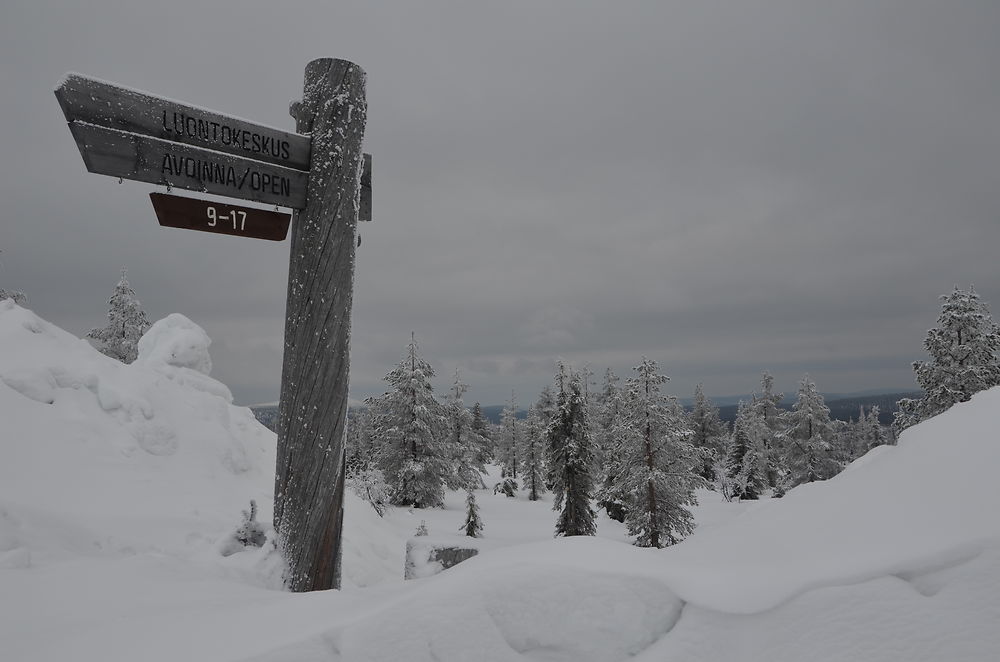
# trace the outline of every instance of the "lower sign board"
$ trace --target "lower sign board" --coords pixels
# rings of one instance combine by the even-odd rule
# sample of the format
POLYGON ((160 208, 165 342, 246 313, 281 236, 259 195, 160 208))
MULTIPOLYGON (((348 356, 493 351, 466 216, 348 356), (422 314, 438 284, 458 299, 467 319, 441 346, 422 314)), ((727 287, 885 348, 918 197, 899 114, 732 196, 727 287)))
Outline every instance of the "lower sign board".
POLYGON ((294 208, 305 207, 309 173, 179 143, 72 121, 69 125, 89 172, 139 181, 294 208))
POLYGON ((285 240, 291 218, 289 214, 261 209, 245 207, 186 197, 151 192, 150 197, 160 225, 166 227, 182 228, 229 235, 250 237, 278 241, 285 240))

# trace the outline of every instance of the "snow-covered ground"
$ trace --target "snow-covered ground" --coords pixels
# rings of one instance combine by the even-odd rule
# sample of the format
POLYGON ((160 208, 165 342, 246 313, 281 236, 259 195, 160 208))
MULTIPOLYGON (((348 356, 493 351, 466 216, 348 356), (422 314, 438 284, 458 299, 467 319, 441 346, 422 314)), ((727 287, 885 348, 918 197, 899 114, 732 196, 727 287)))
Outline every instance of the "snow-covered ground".
POLYGON ((423 519, 433 539, 460 540, 465 495, 450 493, 445 508, 426 511, 393 510, 380 519, 366 503, 349 496, 345 521, 344 590, 293 595, 279 590, 278 563, 267 548, 224 556, 220 553, 253 498, 262 522, 270 521, 275 439, 246 409, 233 406, 227 388, 209 377, 208 338, 182 315, 161 320, 144 339, 137 362, 125 367, 10 301, 0 301, 0 661, 225 660, 724 660, 1000 660, 1000 495, 994 485, 1000 455, 994 412, 1000 410, 1000 389, 994 389, 906 432, 897 447, 876 449, 831 481, 795 489, 782 500, 728 505, 711 492, 701 492, 696 535, 665 551, 631 547, 621 526, 602 516, 596 538, 552 539, 552 503, 477 493, 486 528, 480 555, 436 576, 402 582, 404 544, 423 519))

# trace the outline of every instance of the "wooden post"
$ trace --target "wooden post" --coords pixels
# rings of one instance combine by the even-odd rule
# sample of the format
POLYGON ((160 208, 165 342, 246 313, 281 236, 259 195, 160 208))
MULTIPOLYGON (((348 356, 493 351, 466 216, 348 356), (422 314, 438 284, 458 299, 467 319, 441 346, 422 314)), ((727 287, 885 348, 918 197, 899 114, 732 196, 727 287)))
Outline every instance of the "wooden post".
POLYGON ((291 104, 299 133, 313 136, 306 206, 295 214, 292 225, 283 366, 279 413, 274 511, 274 523, 280 549, 287 563, 286 585, 295 592, 339 588, 345 469, 344 445, 347 411, 352 294, 353 290, 356 228, 359 210, 362 168, 362 141, 366 123, 365 73, 359 66, 345 60, 319 59, 306 65, 303 101, 291 104))

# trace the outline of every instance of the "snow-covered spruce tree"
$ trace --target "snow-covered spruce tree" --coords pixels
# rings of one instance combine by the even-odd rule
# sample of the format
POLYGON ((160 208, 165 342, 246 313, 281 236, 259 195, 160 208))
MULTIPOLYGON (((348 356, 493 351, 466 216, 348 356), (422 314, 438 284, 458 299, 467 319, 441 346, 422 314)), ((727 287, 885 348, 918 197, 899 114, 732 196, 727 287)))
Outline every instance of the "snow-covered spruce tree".
MULTIPOLYGON (((16 305, 23 306, 27 303, 27 298, 23 292, 15 290, 8 290, 0 287, 0 301, 7 299, 13 300, 16 305)), ((0 250, 0 254, 4 251, 0 250)))
POLYGON ((878 405, 873 405, 869 410, 865 420, 865 433, 863 439, 866 446, 860 451, 859 455, 863 455, 867 451, 880 445, 885 445, 889 443, 888 436, 879 419, 880 415, 880 409, 878 405))
POLYGON ((482 477, 486 472, 485 466, 486 440, 472 427, 473 415, 464 405, 463 396, 467 389, 467 385, 461 382, 457 368, 454 381, 445 409, 449 425, 449 445, 454 465, 453 480, 446 482, 451 489, 465 489, 470 490, 485 487, 482 477))
POLYGON ((126 271, 123 267, 120 281, 117 284, 109 301, 108 323, 106 327, 93 329, 86 336, 99 351, 126 364, 132 363, 137 357, 137 345, 140 338, 150 328, 150 323, 126 277, 126 271))
POLYGON ((471 426, 474 432, 480 436, 485 444, 483 450, 482 456, 476 459, 484 465, 493 460, 494 450, 494 442, 490 428, 490 424, 483 415, 480 403, 477 402, 473 404, 471 426))
POLYGON ((382 448, 377 460, 391 491, 391 502, 396 505, 411 505, 415 507, 435 507, 443 504, 445 482, 454 480, 448 438, 448 423, 441 406, 434 397, 429 379, 435 374, 432 367, 417 354, 418 347, 411 334, 411 340, 404 358, 385 378, 391 389, 371 403, 373 407, 373 436, 382 448))
POLYGON ((758 500, 768 485, 765 470, 766 439, 769 432, 764 420, 754 413, 752 406, 740 401, 732 435, 726 465, 726 476, 728 480, 730 498, 741 500, 758 500))
POLYGON ((764 370, 761 380, 761 395, 754 394, 750 406, 753 413, 765 426, 759 429, 763 436, 762 469, 767 478, 768 485, 775 489, 775 495, 780 496, 783 492, 783 487, 787 482, 788 469, 784 466, 785 450, 783 411, 779 406, 784 393, 775 393, 773 389, 774 377, 764 370))
POLYGON ((346 477, 348 486, 354 491, 356 495, 369 503, 380 517, 383 516, 390 501, 389 492, 383 472, 379 467, 378 457, 379 447, 374 443, 372 427, 372 407, 359 408, 349 411, 345 441, 346 477))
POLYGON ((374 459, 378 449, 373 440, 372 430, 373 422, 373 409, 369 406, 361 408, 353 408, 349 411, 345 437, 345 455, 346 467, 348 476, 370 467, 374 463, 374 459))
POLYGON ((546 439, 551 464, 550 475, 553 485, 554 501, 553 510, 560 511, 555 528, 556 536, 594 535, 596 531, 595 513, 590 503, 594 491, 593 466, 593 450, 586 419, 586 408, 579 376, 574 374, 567 375, 564 365, 560 364, 557 378, 558 388, 555 413, 546 431, 546 439))
POLYGON ((516 417, 517 408, 516 397, 512 390, 510 401, 505 406, 501 414, 501 431, 497 446, 497 460, 501 468, 503 478, 513 480, 515 490, 518 473, 518 447, 520 443, 520 424, 516 417))
POLYGON ((248 547, 254 547, 259 548, 263 546, 266 540, 265 528, 256 520, 257 508, 255 500, 250 499, 250 511, 242 510, 242 520, 239 526, 222 545, 220 552, 223 556, 229 556, 248 547))
POLYGON ((793 487, 800 484, 829 478, 839 472, 842 467, 830 456, 831 446, 829 442, 831 434, 831 425, 829 408, 825 405, 822 395, 817 392, 815 383, 806 375, 800 382, 797 399, 792 410, 782 415, 786 426, 785 439, 785 464, 789 471, 789 486, 793 487))
POLYGON ((633 368, 637 375, 627 380, 620 420, 616 430, 619 446, 621 472, 614 481, 626 496, 628 505, 625 520, 629 534, 636 537, 636 546, 660 548, 677 542, 693 531, 693 518, 686 506, 697 505, 694 489, 705 483, 698 473, 700 455, 689 442, 690 433, 683 410, 674 397, 663 394, 660 388, 669 378, 659 373, 656 362, 643 357, 641 364, 633 368))
POLYGON ((604 387, 599 398, 598 419, 593 427, 598 446, 603 458, 596 473, 600 487, 596 496, 598 507, 605 510, 610 518, 624 523, 628 504, 628 497, 623 487, 617 480, 623 470, 622 462, 623 454, 616 436, 622 413, 622 395, 618 377, 610 368, 605 371, 604 387))
POLYGON ((887 438, 879 420, 879 406, 873 405, 868 413, 861 404, 857 420, 844 424, 838 421, 833 421, 835 432, 834 450, 836 458, 846 464, 863 455, 876 446, 887 443, 887 438))
POLYGON ((937 326, 928 331, 923 345, 932 359, 913 363, 916 379, 924 394, 920 399, 900 399, 893 426, 897 434, 908 427, 941 413, 956 403, 967 401, 976 393, 1000 384, 1000 327, 994 322, 987 306, 971 286, 968 291, 957 288, 951 294, 942 296, 943 303, 937 326))
POLYGON ((715 479, 714 468, 717 463, 725 459, 726 439, 728 432, 726 424, 721 420, 719 410, 704 394, 702 385, 698 384, 695 390, 694 401, 692 409, 688 416, 688 424, 692 432, 691 443, 695 448, 701 451, 702 458, 698 472, 702 477, 710 481, 715 479))
POLYGON ((22 306, 26 305, 27 299, 23 292, 0 288, 0 300, 10 299, 13 300, 15 304, 22 306))
POLYGON ((603 387, 597 395, 593 410, 595 414, 592 418, 592 434, 595 442, 596 454, 600 463, 615 445, 612 432, 613 427, 617 419, 620 402, 620 396, 619 377, 609 368, 605 371, 603 387))
POLYGON ((528 499, 535 502, 545 490, 545 469, 544 465, 545 431, 541 416, 536 406, 532 404, 529 408, 521 437, 522 443, 519 455, 521 466, 521 477, 523 489, 528 490, 528 499))
MULTIPOLYGON (((556 398, 549 385, 545 385, 540 393, 535 405, 539 415, 544 430, 547 431, 549 426, 554 418, 557 409, 556 398)), ((546 490, 553 490, 554 480, 552 473, 552 465, 549 446, 546 441, 544 449, 545 483, 546 490)))
POLYGON ((476 538, 480 537, 484 527, 479 511, 474 492, 470 489, 467 493, 466 504, 466 518, 464 523, 460 529, 464 532, 466 536, 476 538))

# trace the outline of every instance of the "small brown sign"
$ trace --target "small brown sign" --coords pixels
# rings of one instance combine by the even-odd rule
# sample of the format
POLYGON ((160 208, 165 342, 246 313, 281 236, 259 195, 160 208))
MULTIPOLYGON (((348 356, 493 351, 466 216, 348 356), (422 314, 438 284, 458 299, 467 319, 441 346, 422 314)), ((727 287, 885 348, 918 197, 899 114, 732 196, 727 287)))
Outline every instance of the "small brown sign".
POLYGON ((291 216, 285 213, 221 203, 199 199, 151 192, 150 197, 159 222, 161 226, 196 230, 214 233, 279 241, 286 239, 291 216))

